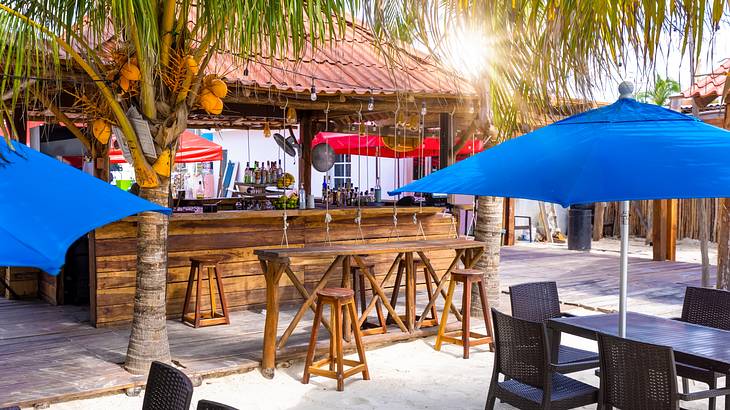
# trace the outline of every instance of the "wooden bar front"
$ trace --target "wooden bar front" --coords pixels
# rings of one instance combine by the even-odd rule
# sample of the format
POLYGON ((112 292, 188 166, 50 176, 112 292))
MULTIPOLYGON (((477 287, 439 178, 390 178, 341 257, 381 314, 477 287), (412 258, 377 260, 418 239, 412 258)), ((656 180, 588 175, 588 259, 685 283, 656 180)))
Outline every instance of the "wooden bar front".
MULTIPOLYGON (((222 255, 225 259, 220 266, 229 307, 233 309, 264 307, 266 283, 253 249, 281 247, 283 238, 283 211, 229 211, 207 214, 176 214, 171 217, 169 227, 167 308, 168 318, 180 317, 190 266, 189 258, 193 256, 222 255)), ((93 239, 91 309, 92 323, 96 326, 108 326, 131 322, 135 286, 136 248, 136 218, 132 217, 97 229, 93 239)), ((415 213, 428 239, 441 239, 455 236, 456 225, 450 215, 442 214, 442 208, 430 207, 398 207, 397 231, 393 229, 393 207, 388 207, 362 208, 362 234, 366 242, 384 242, 390 240, 423 239, 412 217, 415 213)), ((289 225, 287 231, 289 247, 326 243, 325 210, 287 210, 289 225)), ((332 243, 357 243, 360 235, 355 223, 356 209, 332 209, 329 235, 332 243)), ((327 267, 321 260, 301 259, 292 264, 292 270, 305 287, 312 288, 327 267)), ((300 301, 301 297, 289 280, 283 277, 280 290, 281 303, 300 301)), ((430 256, 436 270, 445 270, 454 253, 446 251, 430 256)), ((377 274, 384 274, 393 259, 385 255, 375 259, 377 274)), ((337 272, 333 280, 339 280, 341 273, 337 272)))

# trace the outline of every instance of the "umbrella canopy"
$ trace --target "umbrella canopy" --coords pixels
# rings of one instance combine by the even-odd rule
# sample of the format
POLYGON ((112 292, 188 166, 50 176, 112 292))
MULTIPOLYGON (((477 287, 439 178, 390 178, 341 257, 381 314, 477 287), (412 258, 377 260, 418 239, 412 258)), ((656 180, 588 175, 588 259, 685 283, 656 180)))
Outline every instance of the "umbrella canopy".
MULTIPOLYGON (((439 137, 425 137, 421 143, 411 149, 401 149, 396 151, 388 146, 387 142, 383 137, 375 135, 364 135, 328 132, 320 132, 313 138, 312 145, 313 147, 320 144, 327 143, 333 148, 336 154, 348 155, 378 156, 384 158, 401 158, 430 157, 439 156, 440 148, 439 137)), ((479 140, 469 140, 457 153, 457 157, 465 157, 483 151, 483 143, 479 140)))
POLYGON ((565 206, 582 203, 652 199, 719 197, 730 196, 730 132, 704 123, 692 117, 654 105, 640 103, 630 98, 623 98, 613 104, 570 117, 520 137, 502 143, 492 148, 395 190, 391 194, 403 192, 424 192, 513 197, 553 202, 565 206))
MULTIPOLYGON (((626 326, 628 274, 628 200, 683 198, 727 197, 730 193, 730 132, 701 122, 696 119, 658 106, 640 103, 630 98, 621 98, 614 104, 570 117, 499 145, 400 188, 390 193, 411 192, 451 193, 490 196, 517 197, 558 203, 564 206, 581 203, 621 201, 621 251, 620 272, 619 335, 626 336, 626 326)), ((630 92, 631 86, 624 83, 619 88, 630 92)))
MULTIPOLYGON (((188 131, 184 131, 180 137, 178 149, 175 156, 175 163, 184 163, 201 162, 218 161, 222 159, 222 147, 217 144, 188 131)), ((121 149, 113 149, 109 151, 110 163, 124 163, 126 162, 123 156, 121 149)))
POLYGON ((37 267, 51 274, 57 275, 64 263, 66 250, 75 240, 88 231, 130 215, 145 211, 156 211, 170 214, 170 210, 135 196, 14 141, 12 151, 4 139, 0 140, 0 179, 0 235, 0 266, 37 267))

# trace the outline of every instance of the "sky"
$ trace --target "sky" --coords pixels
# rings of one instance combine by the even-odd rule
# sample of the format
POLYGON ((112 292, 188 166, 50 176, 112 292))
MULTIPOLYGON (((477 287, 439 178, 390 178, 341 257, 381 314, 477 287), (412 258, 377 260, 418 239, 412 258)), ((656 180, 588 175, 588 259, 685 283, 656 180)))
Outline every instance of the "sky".
MULTIPOLYGON (((673 79, 679 82, 683 91, 691 86, 689 56, 681 54, 679 35, 671 39, 666 35, 663 41, 662 51, 655 61, 655 68, 646 72, 641 72, 637 67, 636 62, 630 63, 601 87, 595 90, 595 100, 603 102, 614 102, 618 97, 618 84, 625 79, 634 83, 636 92, 643 90, 645 87, 652 88, 654 78, 656 74, 673 79)), ((730 21, 724 19, 715 35, 714 40, 706 39, 703 43, 701 56, 696 75, 707 74, 712 72, 724 58, 730 58, 730 21)))

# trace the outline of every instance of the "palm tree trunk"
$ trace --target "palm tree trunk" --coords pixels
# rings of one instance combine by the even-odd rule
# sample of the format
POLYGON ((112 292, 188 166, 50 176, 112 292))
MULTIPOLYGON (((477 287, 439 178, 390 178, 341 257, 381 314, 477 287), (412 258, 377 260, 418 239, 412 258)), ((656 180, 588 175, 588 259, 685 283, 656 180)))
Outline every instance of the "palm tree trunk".
MULTIPOLYGON (((137 268, 135 298, 131 332, 124 369, 134 374, 146 374, 152 361, 170 362, 170 354, 166 328, 167 241, 168 235, 168 216, 155 212, 145 212, 139 215, 137 235, 137 268)), ((140 189, 140 196, 158 204, 168 206, 169 178, 162 178, 159 187, 140 189)))
MULTIPOLYGON (((491 307, 499 307, 500 292, 499 271, 500 254, 502 227, 503 211, 503 198, 500 197, 482 196, 478 198, 476 213, 477 222, 474 231, 475 239, 481 241, 486 242, 487 246, 484 253, 476 265, 475 268, 483 271, 488 300, 491 307)), ((478 317, 482 317, 481 306, 477 303, 472 303, 472 316, 478 317)), ((478 300, 478 289, 472 289, 472 300, 478 300)))

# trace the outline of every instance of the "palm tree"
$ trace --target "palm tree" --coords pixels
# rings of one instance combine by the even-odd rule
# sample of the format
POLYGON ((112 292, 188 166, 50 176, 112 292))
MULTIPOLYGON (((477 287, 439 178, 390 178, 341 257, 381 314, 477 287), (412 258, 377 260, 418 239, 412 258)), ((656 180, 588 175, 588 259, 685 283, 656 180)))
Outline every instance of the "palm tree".
POLYGON ((670 96, 678 94, 680 91, 680 86, 678 82, 669 78, 663 78, 657 74, 654 84, 653 90, 641 92, 636 95, 637 99, 642 102, 656 104, 654 105, 664 106, 668 105, 670 96))
MULTIPOLYGON (((560 105, 577 97, 592 100, 591 88, 618 72, 634 57, 641 64, 651 66, 664 34, 672 28, 679 30, 684 45, 690 40, 695 44, 700 44, 707 31, 713 31, 728 7, 728 2, 703 0, 688 2, 662 0, 650 2, 605 0, 566 2, 543 0, 495 0, 468 2, 452 0, 425 2, 419 0, 385 1, 368 1, 365 14, 377 36, 385 41, 422 44, 434 54, 447 61, 455 61, 455 68, 461 69, 481 95, 481 106, 478 115, 483 135, 488 136, 496 132, 498 142, 522 133, 538 120, 571 113, 560 105)), ((476 239, 487 241, 489 246, 477 267, 484 270, 493 303, 499 302, 499 251, 502 220, 501 198, 478 197, 476 239)), ((693 49, 698 57, 701 50, 693 49)))
MULTIPOLYGON (((0 5, 0 58, 2 71, 0 79, 0 109, 6 119, 11 119, 19 107, 39 104, 52 113, 93 153, 106 156, 111 129, 128 146, 141 196, 167 206, 171 168, 179 135, 187 128, 188 114, 199 106, 212 115, 220 113, 227 89, 208 62, 223 49, 243 65, 250 56, 258 54, 273 55, 280 50, 298 54, 306 44, 316 45, 340 35, 344 29, 344 18, 353 5, 347 1, 291 1, 263 2, 220 0, 156 0, 144 1, 122 0, 1 0, 0 5), (72 94, 85 113, 89 131, 84 132, 62 111, 58 100, 72 94), (143 138, 152 136, 154 151, 142 147, 143 138), (150 129, 133 125, 129 116, 135 116, 150 129)), ((146 373, 152 360, 170 361, 166 327, 167 217, 157 213, 143 213, 138 222, 137 269, 133 319, 125 368, 136 375, 146 373)), ((8 121, 3 127, 6 136, 17 133, 14 121, 8 121)))

